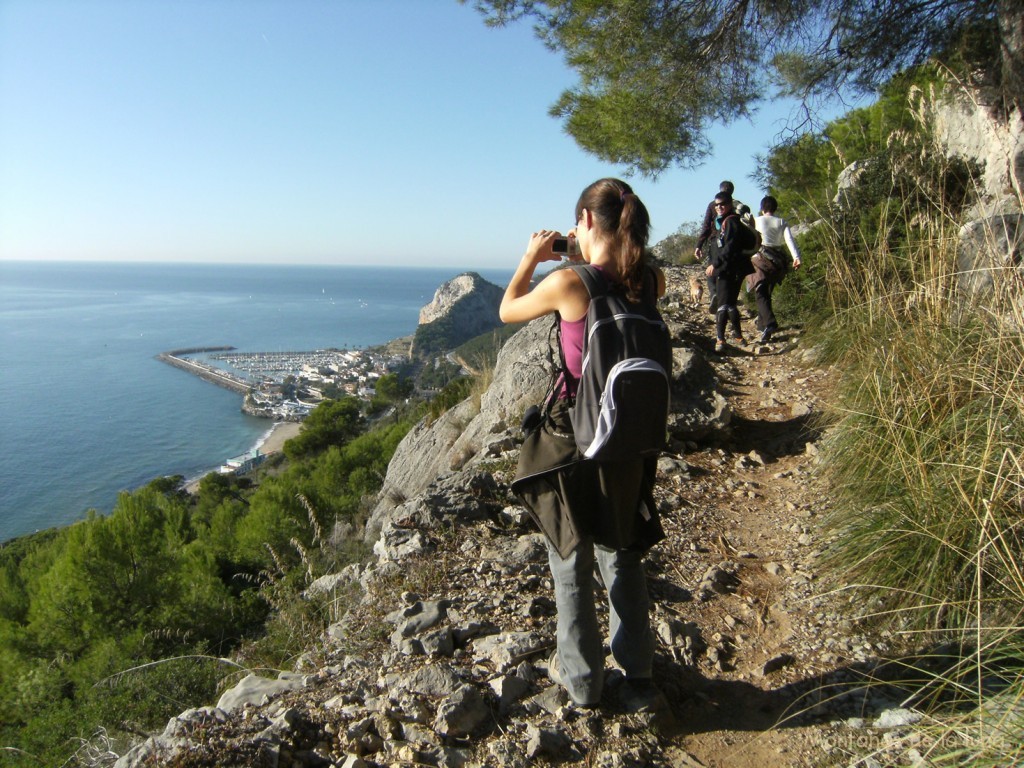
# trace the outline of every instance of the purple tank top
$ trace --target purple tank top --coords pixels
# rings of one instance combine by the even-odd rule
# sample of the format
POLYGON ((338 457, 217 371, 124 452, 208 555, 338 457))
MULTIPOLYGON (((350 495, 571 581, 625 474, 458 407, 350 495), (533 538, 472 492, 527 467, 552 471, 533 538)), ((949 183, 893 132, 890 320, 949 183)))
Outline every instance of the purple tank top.
MULTIPOLYGON (((566 368, 569 374, 569 378, 563 380, 558 390, 558 399, 565 399, 575 397, 582 372, 583 354, 583 346, 586 322, 586 314, 577 321, 570 321, 560 320, 561 344, 566 368)), ((599 270, 604 271, 600 266, 594 265, 599 270)))
MULTIPOLYGON (((560 327, 562 354, 564 358, 565 366, 569 374, 568 378, 562 376, 563 380, 557 385, 558 399, 567 399, 575 396, 578 388, 578 383, 582 374, 583 350, 586 322, 586 314, 577 321, 567 321, 560 319, 560 327)), ((603 273, 601 266, 593 265, 603 273)))
POLYGON ((561 345, 566 367, 570 375, 568 379, 563 381, 559 391, 558 399, 567 399, 575 396, 582 371, 583 356, 582 352, 586 320, 585 316, 576 321, 570 321, 560 320, 561 345))

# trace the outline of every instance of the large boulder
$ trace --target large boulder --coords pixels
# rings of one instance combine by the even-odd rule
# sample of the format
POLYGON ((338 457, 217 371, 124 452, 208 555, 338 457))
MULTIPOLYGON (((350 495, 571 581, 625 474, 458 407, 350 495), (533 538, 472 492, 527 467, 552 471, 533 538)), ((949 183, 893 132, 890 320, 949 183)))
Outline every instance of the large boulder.
POLYGON ((1018 212, 987 217, 969 222, 961 228, 957 260, 961 288, 970 295, 975 295, 990 292, 997 286, 997 275, 1008 267, 1016 267, 1019 272, 1024 262, 1024 214, 1018 212))
POLYGON ((491 384, 480 398, 478 407, 472 396, 433 421, 423 419, 401 441, 389 464, 380 498, 367 524, 366 535, 368 541, 375 541, 384 522, 393 510, 424 491, 437 477, 460 468, 495 444, 504 447, 517 429, 525 409, 543 398, 552 370, 548 361, 548 336, 552 326, 551 318, 542 318, 527 325, 507 341, 498 355, 491 384))

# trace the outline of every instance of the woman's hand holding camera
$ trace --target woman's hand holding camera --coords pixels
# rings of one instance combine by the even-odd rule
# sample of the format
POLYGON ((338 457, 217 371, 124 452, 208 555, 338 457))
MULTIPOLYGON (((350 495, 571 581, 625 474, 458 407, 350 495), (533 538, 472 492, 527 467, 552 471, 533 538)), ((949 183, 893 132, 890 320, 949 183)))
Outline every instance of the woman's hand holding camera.
POLYGON ((534 265, 548 261, 559 261, 561 258, 560 254, 554 252, 553 245, 554 241, 562 236, 557 231, 549 230, 540 230, 542 231, 532 233, 524 258, 530 260, 534 265))
POLYGON ((580 261, 582 257, 573 229, 565 236, 554 230, 542 230, 532 234, 524 258, 528 260, 535 265, 548 261, 559 261, 563 258, 572 261, 580 261))

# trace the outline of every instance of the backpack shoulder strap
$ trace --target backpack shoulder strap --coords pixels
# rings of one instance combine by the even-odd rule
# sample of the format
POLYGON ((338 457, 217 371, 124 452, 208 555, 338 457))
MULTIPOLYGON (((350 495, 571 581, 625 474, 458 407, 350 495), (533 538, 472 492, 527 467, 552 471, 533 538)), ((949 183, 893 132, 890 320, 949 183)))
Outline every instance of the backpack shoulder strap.
POLYGON ((582 265, 572 265, 570 268, 577 274, 584 284, 591 299, 608 293, 608 282, 600 270, 592 265, 588 264, 582 265))

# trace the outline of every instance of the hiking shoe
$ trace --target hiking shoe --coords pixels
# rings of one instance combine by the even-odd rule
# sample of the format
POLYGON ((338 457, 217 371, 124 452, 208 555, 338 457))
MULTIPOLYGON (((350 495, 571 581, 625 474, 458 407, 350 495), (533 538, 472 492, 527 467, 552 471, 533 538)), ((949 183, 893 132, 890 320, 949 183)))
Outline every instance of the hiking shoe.
POLYGON ((549 657, 547 665, 547 673, 550 680, 555 683, 564 687, 564 685, 560 670, 560 663, 557 649, 554 649, 549 657))
POLYGON ((738 346, 744 346, 746 343, 743 337, 739 336, 732 339, 733 343, 737 345, 738 346))
POLYGON ((570 700, 577 706, 584 709, 591 709, 597 707, 600 702, 588 703, 580 702, 576 700, 566 686, 562 677, 560 667, 560 662, 557 649, 555 649, 549 657, 547 665, 547 673, 550 680, 554 683, 562 688, 568 695, 570 700))
POLYGON ((725 348, 725 341, 721 339, 717 339, 715 345, 715 352, 720 353, 724 352, 725 348))
POLYGON ((632 714, 645 712, 654 713, 669 712, 670 708, 668 700, 649 677, 641 679, 626 679, 619 688, 618 692, 619 702, 625 711, 632 714))
POLYGON ((770 341, 773 335, 775 329, 770 326, 765 328, 764 328, 760 336, 760 341, 763 343, 771 342, 770 341))

